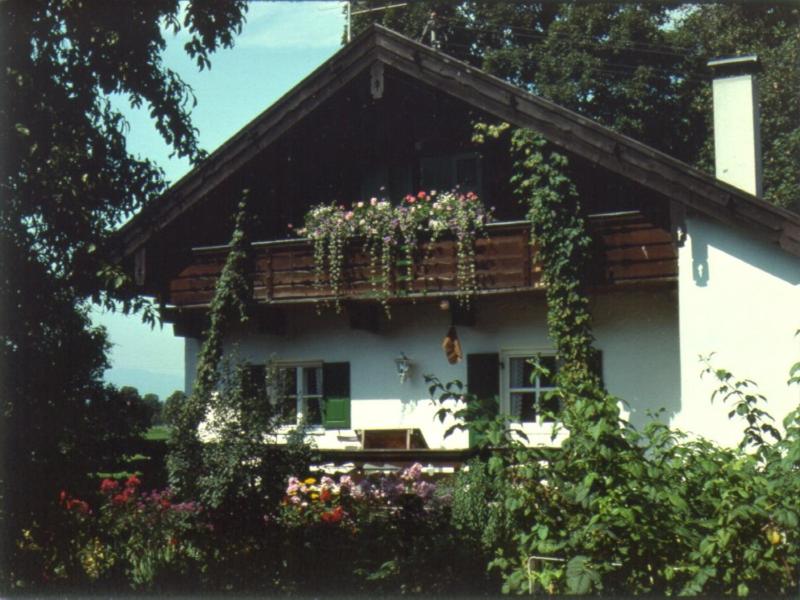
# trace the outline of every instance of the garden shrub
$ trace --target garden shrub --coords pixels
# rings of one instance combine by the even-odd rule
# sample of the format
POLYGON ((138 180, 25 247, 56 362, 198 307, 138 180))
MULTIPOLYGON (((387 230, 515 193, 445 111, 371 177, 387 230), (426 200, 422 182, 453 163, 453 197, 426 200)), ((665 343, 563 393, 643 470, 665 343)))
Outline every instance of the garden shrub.
POLYGON ((84 589, 159 589, 174 590, 191 588, 205 564, 206 557, 205 542, 210 526, 201 506, 194 502, 177 502, 170 490, 143 492, 140 480, 134 475, 124 480, 104 479, 100 485, 99 500, 94 503, 74 497, 67 491, 61 491, 57 509, 60 525, 58 530, 39 528, 25 531, 18 545, 32 567, 27 574, 26 585, 84 589))
POLYGON ((295 580, 296 591, 311 592, 337 591, 380 593, 418 593, 422 594, 489 591, 497 587, 485 573, 485 558, 478 545, 474 544, 451 525, 452 490, 448 485, 427 481, 420 464, 415 464, 400 473, 359 478, 344 474, 336 480, 330 477, 300 479, 295 477, 289 480, 285 497, 277 518, 285 526, 291 579, 295 580), (310 580, 302 575, 308 573, 309 565, 314 565, 315 578, 310 580))

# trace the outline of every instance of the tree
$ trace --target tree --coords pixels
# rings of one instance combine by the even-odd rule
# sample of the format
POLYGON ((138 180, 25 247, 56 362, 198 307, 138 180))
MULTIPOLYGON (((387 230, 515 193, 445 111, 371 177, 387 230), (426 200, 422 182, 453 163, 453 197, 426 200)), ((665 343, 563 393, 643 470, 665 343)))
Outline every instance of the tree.
MULTIPOLYGON (((12 558, 15 538, 22 528, 45 517, 41 506, 56 497, 65 480, 86 475, 84 458, 95 399, 110 393, 101 383, 107 345, 104 330, 91 327, 86 300, 121 300, 126 311, 147 305, 131 294, 126 278, 108 257, 114 230, 121 221, 158 195, 166 187, 161 169, 148 160, 130 155, 125 146, 126 121, 109 100, 112 93, 127 97, 133 106, 147 106, 159 132, 176 154, 196 162, 204 158, 189 116, 194 99, 190 87, 161 61, 166 32, 189 31, 185 49, 201 69, 210 67, 210 54, 220 47, 231 46, 244 21, 246 0, 194 1, 182 7, 178 0, 112 4, 91 0, 20 0, 0 3, 0 35, 2 39, 2 97, 0 101, 0 139, 4 140, 0 161, 0 236, 2 288, 0 292, 0 351, 3 404, 1 429, 3 465, 0 480, 3 559, 12 558)), ((4 563, 0 577, 7 581, 9 565, 4 563)), ((152 323, 153 311, 144 314, 152 323)))
MULTIPOLYGON (((795 34, 800 26, 800 9, 788 3, 778 6, 750 4, 690 4, 686 5, 510 2, 423 0, 402 8, 363 14, 354 18, 354 32, 364 28, 374 19, 413 38, 430 43, 429 31, 434 31, 436 42, 444 51, 705 170, 712 171, 710 75, 705 63, 714 56, 757 53, 764 65, 759 87, 762 109, 762 135, 766 200, 782 206, 800 210, 800 107, 795 98, 800 85, 800 38, 795 34)), ((364 7, 381 6, 380 0, 369 0, 364 7)))
POLYGON ((163 406, 157 394, 149 393, 143 396, 142 401, 147 406, 150 416, 149 425, 163 425, 163 406))

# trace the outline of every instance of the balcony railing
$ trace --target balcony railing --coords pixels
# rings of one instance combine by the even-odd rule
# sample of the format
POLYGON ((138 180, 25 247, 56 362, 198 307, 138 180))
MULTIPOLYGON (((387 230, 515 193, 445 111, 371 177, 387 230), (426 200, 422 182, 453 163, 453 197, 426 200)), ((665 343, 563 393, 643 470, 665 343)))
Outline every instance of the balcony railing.
MULTIPOLYGON (((592 276, 595 285, 612 285, 630 282, 674 280, 677 276, 677 253, 669 233, 651 223, 639 213, 619 213, 590 218, 590 230, 597 243, 592 276)), ((476 270, 478 294, 496 294, 529 291, 542 288, 541 266, 537 260, 536 244, 531 242, 529 222, 490 223, 486 235, 476 240, 476 270)), ((330 299, 334 295, 325 280, 317 285, 311 243, 306 239, 254 242, 253 280, 255 300, 267 304, 285 304, 330 299)), ((457 292, 456 279, 457 260, 455 244, 451 239, 433 242, 432 247, 423 243, 419 253, 420 258, 411 278, 401 277, 395 272, 392 287, 394 297, 414 297, 452 295, 457 292)), ((170 281, 168 302, 176 306, 204 305, 209 303, 228 251, 227 246, 193 248, 190 262, 170 281)), ((345 301, 375 298, 368 258, 358 243, 354 243, 347 251, 340 294, 345 301)))

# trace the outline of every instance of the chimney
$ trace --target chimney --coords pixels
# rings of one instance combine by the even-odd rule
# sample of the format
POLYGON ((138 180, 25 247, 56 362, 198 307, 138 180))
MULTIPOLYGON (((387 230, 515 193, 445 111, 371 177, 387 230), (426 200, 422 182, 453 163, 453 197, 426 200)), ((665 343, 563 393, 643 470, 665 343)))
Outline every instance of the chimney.
POLYGON ((717 58, 707 62, 713 73, 713 100, 715 169, 717 178, 758 197, 762 197, 762 169, 759 108, 756 81, 756 75, 761 66, 756 55, 717 58))

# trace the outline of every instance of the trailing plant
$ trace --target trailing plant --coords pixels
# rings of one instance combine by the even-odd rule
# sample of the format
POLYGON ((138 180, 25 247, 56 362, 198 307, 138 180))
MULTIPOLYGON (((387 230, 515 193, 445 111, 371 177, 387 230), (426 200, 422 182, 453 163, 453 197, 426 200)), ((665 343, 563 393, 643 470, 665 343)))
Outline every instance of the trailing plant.
POLYGON ((393 293, 393 274, 396 267, 404 267, 404 274, 396 278, 406 284, 402 291, 411 291, 416 271, 416 258, 422 232, 429 235, 428 252, 422 261, 422 268, 428 262, 434 243, 450 232, 455 238, 457 260, 456 273, 457 295, 462 303, 468 304, 477 289, 475 261, 475 241, 491 218, 491 211, 487 211, 474 193, 445 192, 441 194, 431 191, 406 196, 398 206, 393 206, 385 199, 372 198, 369 202, 358 201, 348 210, 342 205, 316 205, 306 215, 304 227, 297 232, 311 240, 313 248, 315 277, 315 284, 320 291, 329 286, 337 313, 341 308, 341 303, 346 249, 354 240, 361 240, 368 259, 373 292, 390 318, 389 300, 393 293))
POLYGON ((223 354, 223 338, 231 325, 246 322, 249 303, 252 298, 252 283, 246 274, 250 258, 250 245, 247 228, 248 218, 246 201, 249 192, 245 191, 235 217, 234 231, 226 261, 215 287, 214 295, 209 308, 209 322, 199 354, 194 389, 177 412, 169 441, 170 452, 167 461, 171 486, 180 492, 194 495, 196 491, 197 473, 202 461, 202 444, 198 436, 198 428, 207 414, 209 405, 220 376, 219 369, 223 354))

